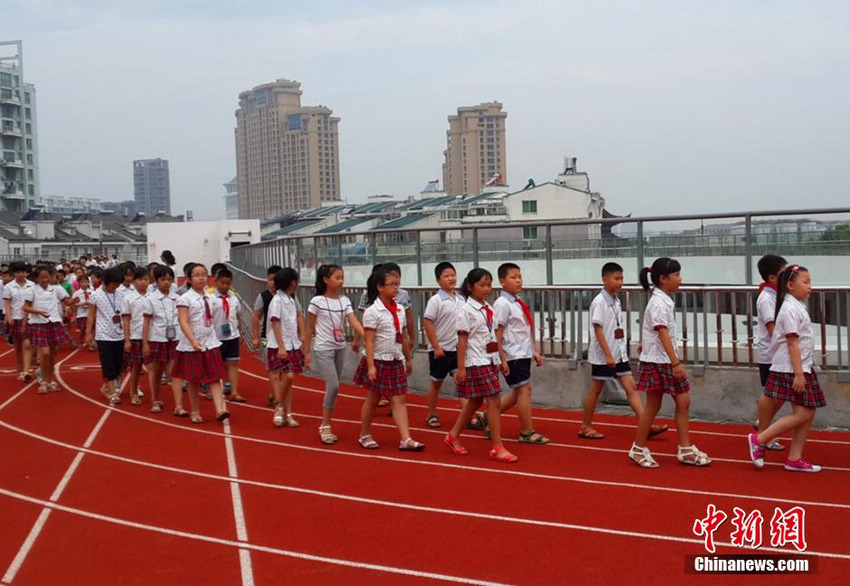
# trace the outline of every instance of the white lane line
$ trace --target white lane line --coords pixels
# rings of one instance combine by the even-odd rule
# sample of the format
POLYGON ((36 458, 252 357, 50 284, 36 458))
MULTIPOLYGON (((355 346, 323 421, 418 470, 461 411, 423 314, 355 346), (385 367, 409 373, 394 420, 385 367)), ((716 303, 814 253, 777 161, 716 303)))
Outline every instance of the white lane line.
MULTIPOLYGON (((476 466, 466 466, 435 461, 410 459, 359 452, 351 452, 335 450, 324 447, 315 447, 238 435, 230 435, 235 439, 260 444, 288 448, 326 455, 435 467, 466 471, 582 484, 641 490, 719 497, 725 497, 769 502, 780 500, 767 496, 719 492, 645 484, 598 480, 584 478, 527 472, 515 470, 488 468, 476 466)), ((103 409, 114 410, 122 415, 193 433, 198 433, 216 437, 224 437, 222 433, 167 422, 119 409, 90 398, 67 385, 62 378, 61 373, 57 370, 56 377, 71 393, 103 409)), ((826 506, 846 509, 850 504, 811 502, 810 506, 826 506)))
MULTIPOLYGON (((227 458, 229 483, 238 541, 245 543, 249 541, 246 521, 242 504, 242 500, 237 467, 229 420, 225 420, 223 425, 225 436, 224 440, 227 458)), ((253 569, 249 549, 239 549, 240 566, 243 586, 254 586, 253 569)))
MULTIPOLYGON (((739 438, 744 437, 744 433, 732 433, 712 431, 705 431, 690 429, 689 433, 693 435, 704 435, 718 437, 739 438)), ((564 424, 580 424, 582 420, 567 418, 555 418, 535 415, 533 420, 564 424)), ((808 438, 806 443, 818 443, 836 445, 850 445, 850 441, 844 440, 831 440, 812 438, 808 438)), ((636 430, 637 424, 628 424, 608 422, 596 422, 594 426, 616 427, 636 430)), ((324 391, 298 385, 292 385, 295 389, 323 395, 324 391)), ((267 378, 240 368, 239 372, 260 380, 268 381, 267 378)), ((362 401, 364 397, 340 392, 337 396, 362 401)), ((406 406, 426 410, 428 406, 408 401, 406 406)), ((459 412, 458 408, 438 406, 438 411, 459 412)), ((505 413, 503 417, 518 419, 517 414, 505 413)), ((670 431, 675 433, 675 427, 671 426, 670 431)), ((421 396, 415 393, 408 396, 421 396)))
MULTIPOLYGON (((702 541, 689 538, 599 527, 500 515, 434 507, 370 498, 246 479, 234 479, 230 477, 172 467, 75 446, 21 429, 0 420, 0 425, 13 431, 56 446, 124 463, 157 470, 229 483, 237 483, 262 488, 377 506, 459 517, 481 519, 508 523, 611 534, 660 540, 701 543, 702 541)), ((774 503, 780 502, 805 506, 818 503, 810 503, 793 500, 775 499, 774 503)), ((824 555, 850 558, 850 554, 829 553, 824 555)), ((850 509, 850 504, 839 508, 850 509)), ((776 549, 778 551, 792 551, 776 549)))
POLYGON ((214 544, 249 550, 281 556, 353 568, 363 569, 449 582, 485 586, 507 586, 500 583, 449 575, 368 563, 309 554, 266 546, 213 537, 141 523, 134 522, 66 506, 21 494, 0 488, 0 495, 23 501, 41 505, 53 510, 126 527, 214 544))

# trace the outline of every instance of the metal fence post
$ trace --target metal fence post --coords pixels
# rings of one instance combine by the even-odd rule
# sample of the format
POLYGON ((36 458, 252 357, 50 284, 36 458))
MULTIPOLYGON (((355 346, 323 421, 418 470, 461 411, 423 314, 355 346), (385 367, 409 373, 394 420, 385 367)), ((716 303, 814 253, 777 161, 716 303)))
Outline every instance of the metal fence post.
POLYGON ((546 247, 545 253, 546 265, 546 283, 551 286, 554 282, 553 267, 553 257, 552 248, 553 244, 552 237, 552 226, 547 224, 545 229, 546 247))
POLYGON ((753 278, 752 265, 753 255, 752 216, 748 214, 745 217, 745 280, 746 285, 753 285, 753 278))
POLYGON ((638 276, 645 265, 644 250, 643 221, 638 221, 637 224, 636 246, 637 266, 638 276))
POLYGON ((416 235, 416 248, 417 270, 417 285, 421 287, 423 283, 422 274, 422 253, 421 232, 417 230, 416 235))
POLYGON ((478 238, 478 229, 473 227, 472 232, 473 256, 473 264, 474 268, 479 268, 479 261, 478 238))
POLYGON ((370 259, 370 263, 372 267, 377 263, 377 234, 373 233, 368 236, 371 242, 370 259))

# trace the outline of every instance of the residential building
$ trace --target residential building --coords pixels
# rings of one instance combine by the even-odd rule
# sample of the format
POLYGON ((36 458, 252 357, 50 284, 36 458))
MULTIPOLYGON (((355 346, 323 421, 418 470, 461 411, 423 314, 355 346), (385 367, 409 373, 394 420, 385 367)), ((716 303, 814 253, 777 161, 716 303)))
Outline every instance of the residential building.
POLYGON ((158 159, 139 160, 133 161, 134 179, 134 198, 136 205, 136 211, 143 213, 150 218, 159 214, 171 215, 169 163, 166 159, 156 158, 158 159))
POLYGON ((501 102, 487 102, 475 106, 458 108, 457 115, 448 116, 447 147, 444 152, 443 179, 444 188, 449 195, 479 195, 486 187, 507 185, 505 122, 507 115, 502 109, 501 102))
POLYGON ((239 219, 238 186, 237 176, 235 177, 231 180, 223 184, 226 191, 224 198, 225 202, 225 219, 239 219))
POLYGON ((17 41, 0 42, 0 145, 2 152, 0 159, 0 209, 22 213, 38 202, 40 195, 39 184, 37 122, 36 107, 36 91, 33 85, 24 81, 22 41, 17 41))
POLYGON ((285 213, 317 207, 324 203, 340 201, 340 184, 338 130, 339 118, 332 116, 332 110, 324 106, 307 107, 301 105, 301 83, 279 78, 276 82, 261 85, 239 95, 235 133, 237 168, 237 188, 240 218, 270 218, 285 213))

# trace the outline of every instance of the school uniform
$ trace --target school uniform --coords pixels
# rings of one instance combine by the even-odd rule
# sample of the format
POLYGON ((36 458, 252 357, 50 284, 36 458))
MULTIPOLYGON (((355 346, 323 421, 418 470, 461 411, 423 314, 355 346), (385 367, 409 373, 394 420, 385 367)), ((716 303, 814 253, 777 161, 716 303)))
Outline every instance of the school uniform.
POLYGON ((223 360, 227 362, 238 361, 240 356, 240 338, 238 317, 239 305, 239 297, 231 290, 226 294, 222 294, 214 288, 206 293, 212 302, 213 324, 216 335, 221 342, 220 350, 223 360))
POLYGON ((592 380, 604 381, 613 380, 617 377, 628 376, 632 374, 627 351, 624 322, 621 303, 618 296, 613 296, 603 289, 592 301, 589 310, 589 319, 590 323, 589 334, 588 361, 591 365, 592 380), (615 362, 614 368, 609 366, 602 346, 597 338, 595 328, 598 324, 602 329, 602 333, 615 362))
POLYGON ((346 344, 345 331, 344 327, 349 315, 353 314, 353 310, 350 300, 345 295, 334 299, 321 295, 312 297, 308 307, 308 313, 316 315, 315 330, 312 352, 314 366, 326 383, 326 390, 323 407, 332 410, 335 406, 339 388, 339 381, 344 365, 344 355, 346 344))
POLYGON ((142 340, 144 317, 152 317, 152 307, 149 300, 134 289, 126 292, 122 299, 122 317, 126 316, 130 318, 130 330, 129 334, 130 338, 131 348, 127 353, 126 360, 128 364, 143 364, 150 361, 143 355, 142 340))
POLYGON ((183 307, 187 308, 189 326, 202 350, 196 351, 182 329, 178 328, 177 358, 172 371, 172 376, 197 384, 207 384, 220 381, 225 375, 225 367, 219 349, 221 343, 217 337, 213 325, 212 305, 210 300, 204 293, 197 293, 194 289, 190 289, 177 302, 177 308, 183 307))
POLYGON ((305 360, 301 340, 298 334, 298 305, 296 300, 282 291, 274 295, 269 305, 267 319, 266 329, 268 336, 266 367, 268 371, 279 370, 298 374, 303 372, 305 360), (279 322, 282 340, 278 340, 274 332, 273 322, 279 322), (286 358, 281 358, 278 351, 281 347, 281 342, 286 351, 286 358))
POLYGON ((75 322, 77 330, 83 334, 85 333, 91 298, 94 292, 91 288, 87 289, 77 289, 74 293, 72 297, 79 301, 75 307, 75 322))
POLYGON ((439 345, 444 353, 444 357, 437 359, 434 354, 434 348, 428 339, 429 361, 429 374, 432 381, 441 382, 448 376, 457 372, 457 319, 458 311, 465 301, 459 294, 452 295, 441 289, 440 291, 428 300, 422 319, 431 321, 434 325, 436 337, 439 345))
POLYGON ((176 305, 179 298, 175 293, 171 292, 164 294, 158 289, 148 295, 152 313, 148 339, 150 350, 150 361, 166 363, 175 360, 177 356, 177 333, 179 328, 176 305))
POLYGON ((52 348, 72 342, 63 325, 63 308, 62 301, 68 298, 68 293, 63 287, 56 285, 50 285, 46 288, 38 285, 27 289, 24 295, 25 302, 31 303, 33 309, 48 312, 49 317, 34 313, 29 314, 27 327, 32 345, 52 348))
POLYGON ((784 299, 776 319, 774 333, 771 341, 772 361, 768 378, 763 393, 772 398, 790 402, 794 404, 813 409, 826 405, 825 397, 814 369, 814 344, 812 324, 805 303, 788 294, 784 299), (797 337, 799 341, 799 348, 805 383, 805 391, 798 393, 793 390, 794 370, 787 341, 791 337, 797 337))
POLYGON ((474 398, 498 395, 501 391, 498 379, 498 367, 500 363, 496 335, 496 319, 492 308, 486 302, 482 304, 470 296, 458 311, 458 334, 464 333, 468 335, 468 340, 465 359, 466 377, 463 383, 457 385, 457 396, 464 398, 474 398))
POLYGON ((503 328, 502 341, 502 347, 508 361, 509 371, 505 378, 509 388, 513 389, 529 384, 531 377, 531 364, 534 353, 532 340, 533 330, 533 317, 527 304, 518 297, 503 291, 493 304, 493 310, 496 316, 497 326, 503 328))
POLYGON ((25 297, 28 291, 36 286, 32 281, 26 280, 23 284, 19 284, 16 279, 6 285, 3 292, 4 306, 5 300, 9 300, 11 304, 11 316, 13 321, 7 333, 11 337, 13 341, 22 341, 30 338, 30 333, 28 329, 23 329, 23 324, 24 314, 23 309, 25 297))
POLYGON ((368 362, 365 355, 361 360, 354 377, 354 383, 381 396, 387 397, 406 394, 408 389, 402 342, 405 320, 405 311, 401 304, 394 302, 386 305, 379 297, 365 311, 363 317, 363 328, 374 332, 374 350, 373 359, 377 377, 373 381, 368 378, 368 362))
POLYGON ((98 288, 91 296, 90 303, 95 306, 96 313, 95 326, 95 340, 97 344, 103 379, 107 381, 118 379, 123 369, 124 359, 123 345, 124 339, 121 317, 121 300, 116 292, 108 293, 102 288, 98 288))
POLYGON ((757 346, 758 361, 761 387, 765 386, 769 375, 772 358, 770 350, 771 342, 771 336, 767 330, 767 326, 775 321, 776 288, 768 283, 764 283, 758 296, 756 304, 759 336, 757 346))
POLYGON ((688 379, 677 380, 673 375, 672 363, 660 341, 659 330, 666 329, 678 358, 678 340, 673 298, 659 289, 655 287, 646 308, 642 320, 642 346, 637 383, 637 390, 648 392, 661 392, 675 396, 690 391, 688 379))

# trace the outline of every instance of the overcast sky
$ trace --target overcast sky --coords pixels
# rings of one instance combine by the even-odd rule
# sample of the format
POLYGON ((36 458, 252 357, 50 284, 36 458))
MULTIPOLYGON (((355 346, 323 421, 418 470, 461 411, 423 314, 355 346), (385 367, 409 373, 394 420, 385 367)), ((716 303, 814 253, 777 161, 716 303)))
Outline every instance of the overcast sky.
POLYGON ((37 86, 42 194, 132 199, 132 159, 162 157, 170 161, 173 212, 192 209, 199 220, 223 216, 223 183, 236 174, 233 132, 238 92, 281 77, 301 81, 304 105, 329 105, 339 117, 342 197, 356 203, 377 192, 403 196, 419 192, 428 180, 440 176, 448 115, 461 106, 499 99, 507 112, 508 180, 514 188, 551 179, 560 171, 564 154, 574 156, 614 213, 650 214, 846 205, 850 131, 850 6, 845 2, 644 2, 448 1, 394 2, 324 0, 320 2, 182 0, 4 0, 0 9, 0 40, 23 39, 26 78, 37 86))

